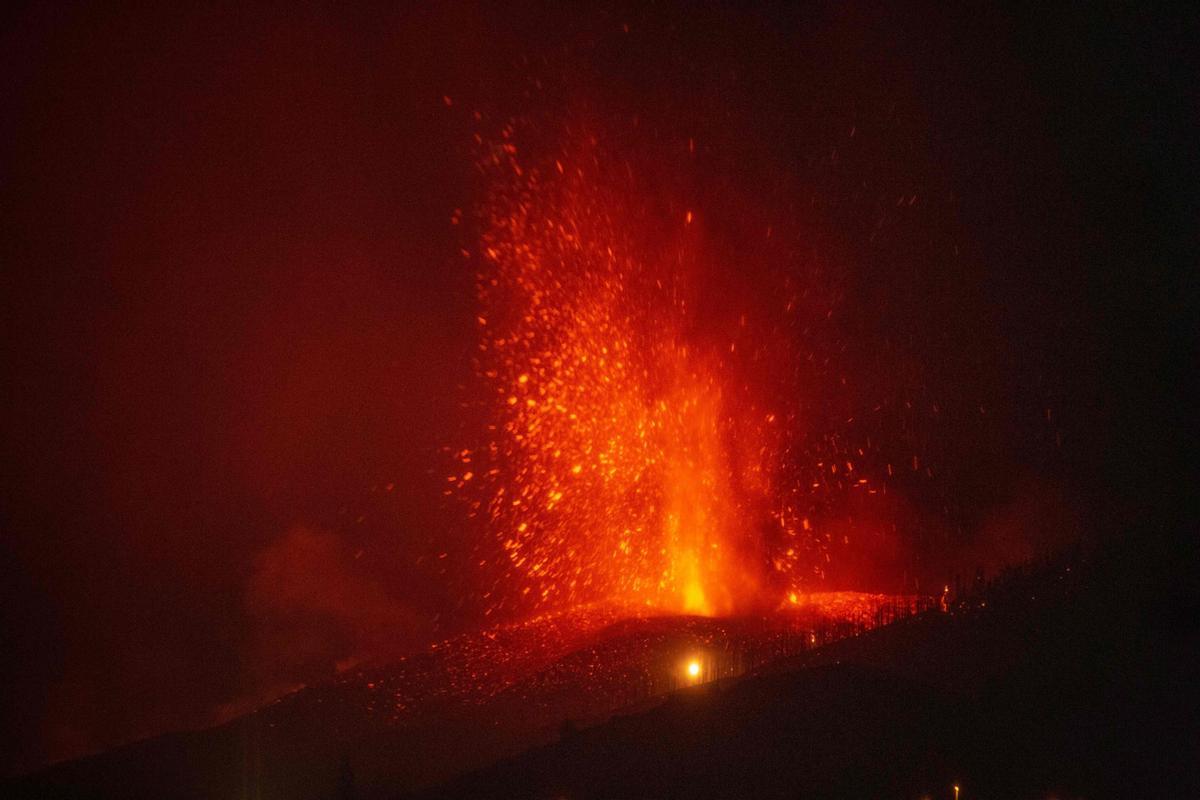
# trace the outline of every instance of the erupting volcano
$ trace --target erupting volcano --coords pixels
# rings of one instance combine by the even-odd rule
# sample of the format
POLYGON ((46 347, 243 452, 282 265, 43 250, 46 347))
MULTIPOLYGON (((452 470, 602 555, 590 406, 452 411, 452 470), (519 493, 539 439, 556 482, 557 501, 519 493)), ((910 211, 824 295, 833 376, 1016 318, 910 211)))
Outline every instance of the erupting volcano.
POLYGON ((19 4, 0 31, 7 80, 0 134, 5 189, 5 348, 0 439, 0 641, 5 642, 0 798, 353 798, 1088 797, 1200 796, 1193 690, 1198 650, 1194 502, 1194 315, 1194 136, 1196 11, 957 4, 801 3, 449 3, 418 4, 19 4))
MULTIPOLYGON (((811 309, 810 290, 781 283, 770 304, 710 314, 713 256, 705 251, 704 215, 669 196, 654 196, 629 157, 622 158, 585 127, 562 126, 566 144, 546 154, 518 148, 519 126, 509 125, 492 141, 476 136, 487 195, 474 219, 480 230, 478 248, 462 252, 478 263, 479 341, 475 365, 483 397, 476 407, 484 423, 483 444, 455 451, 458 472, 447 477, 485 532, 476 565, 490 576, 489 612, 507 607, 539 612, 601 601, 631 608, 716 616, 778 607, 811 590, 828 557, 825 535, 813 524, 815 513, 841 490, 875 491, 850 459, 863 456, 833 436, 809 436, 801 428, 795 352, 800 308, 811 309), (821 441, 830 453, 823 458, 804 446, 808 439, 821 441)), ((694 154, 694 140, 679 144, 694 154)))

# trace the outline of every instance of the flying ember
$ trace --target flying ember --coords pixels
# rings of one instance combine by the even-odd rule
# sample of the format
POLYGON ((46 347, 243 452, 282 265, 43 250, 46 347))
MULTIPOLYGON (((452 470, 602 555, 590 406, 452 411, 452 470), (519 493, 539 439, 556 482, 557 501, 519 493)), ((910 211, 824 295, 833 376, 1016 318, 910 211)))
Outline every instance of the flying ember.
POLYGON ((494 605, 540 612, 596 601, 667 612, 710 615, 781 606, 813 574, 811 561, 824 554, 822 540, 804 512, 811 479, 799 480, 786 418, 770 406, 772 397, 739 359, 738 347, 757 359, 772 343, 716 337, 697 308, 702 290, 702 212, 665 203, 640 184, 631 162, 609 157, 598 137, 577 132, 549 156, 520 151, 511 125, 491 142, 477 136, 482 152, 479 164, 489 188, 478 214, 477 274, 479 343, 474 365, 483 390, 481 446, 456 451, 457 471, 448 479, 486 533, 476 561, 493 570, 489 599, 494 605))

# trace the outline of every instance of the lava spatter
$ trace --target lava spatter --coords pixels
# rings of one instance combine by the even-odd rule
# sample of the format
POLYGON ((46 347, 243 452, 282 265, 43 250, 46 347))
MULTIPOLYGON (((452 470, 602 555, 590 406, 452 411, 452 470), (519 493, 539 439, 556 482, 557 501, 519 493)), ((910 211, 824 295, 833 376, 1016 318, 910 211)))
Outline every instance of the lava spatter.
POLYGON ((550 157, 519 152, 511 126, 490 142, 477 136, 482 152, 479 164, 490 188, 478 211, 477 275, 479 344, 474 364, 482 391, 483 442, 457 451, 449 487, 467 500, 473 517, 489 534, 476 559, 494 569, 489 602, 538 612, 598 601, 708 616, 778 605, 811 574, 810 560, 823 554, 823 541, 804 515, 807 486, 797 484, 789 415, 774 412, 730 356, 739 344, 705 334, 705 320, 697 313, 698 213, 645 195, 631 164, 609 156, 595 135, 576 134, 550 157))

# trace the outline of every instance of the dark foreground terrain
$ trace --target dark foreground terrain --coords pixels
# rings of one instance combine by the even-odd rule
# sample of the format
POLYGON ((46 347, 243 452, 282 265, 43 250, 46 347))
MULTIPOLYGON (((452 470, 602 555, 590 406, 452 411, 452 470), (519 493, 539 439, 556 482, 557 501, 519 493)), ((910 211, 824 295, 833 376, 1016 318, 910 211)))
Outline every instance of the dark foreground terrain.
POLYGON ((618 797, 952 797, 955 782, 964 797, 1200 797, 1200 728, 1194 687, 1200 652, 1200 606, 1191 587, 1194 564, 1176 544, 1152 533, 1075 553, 1052 563, 1033 565, 972 588, 949 613, 929 612, 825 645, 796 626, 825 631, 815 618, 797 618, 793 624, 666 618, 611 623, 605 619, 511 630, 506 641, 480 640, 298 693, 254 714, 208 731, 170 735, 45 770, 2 786, 5 797, 277 797, 281 798, 618 797), (711 682, 665 694, 679 653, 704 652, 711 682))
POLYGON ((953 613, 924 615, 766 667, 756 677, 681 690, 660 706, 563 737, 561 741, 469 775, 423 797, 844 797, 951 798, 958 783, 961 798, 1070 797, 1200 797, 1200 720, 1195 689, 1200 652, 1200 617, 1189 550, 1152 532, 1144 538, 1116 542, 1060 562, 1014 572, 982 589, 953 613))

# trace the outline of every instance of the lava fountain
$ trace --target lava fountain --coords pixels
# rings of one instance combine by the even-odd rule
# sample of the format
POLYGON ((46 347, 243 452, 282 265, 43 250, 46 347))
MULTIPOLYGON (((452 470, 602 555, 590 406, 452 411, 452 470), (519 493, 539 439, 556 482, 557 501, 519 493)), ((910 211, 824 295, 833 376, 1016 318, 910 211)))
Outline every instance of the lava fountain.
POLYGON ((481 388, 479 445, 456 451, 450 491, 462 496, 485 532, 475 561, 493 577, 486 596, 493 607, 539 612, 599 601, 664 612, 719 616, 778 605, 798 588, 803 554, 817 552, 820 543, 784 480, 787 432, 734 356, 738 342, 715 337, 696 308, 702 269, 698 214, 647 195, 630 163, 607 157, 597 136, 577 132, 549 158, 519 152, 512 126, 490 141, 478 136, 480 169, 489 187, 477 213, 478 246, 463 252, 477 264, 479 343, 473 365, 481 388))

